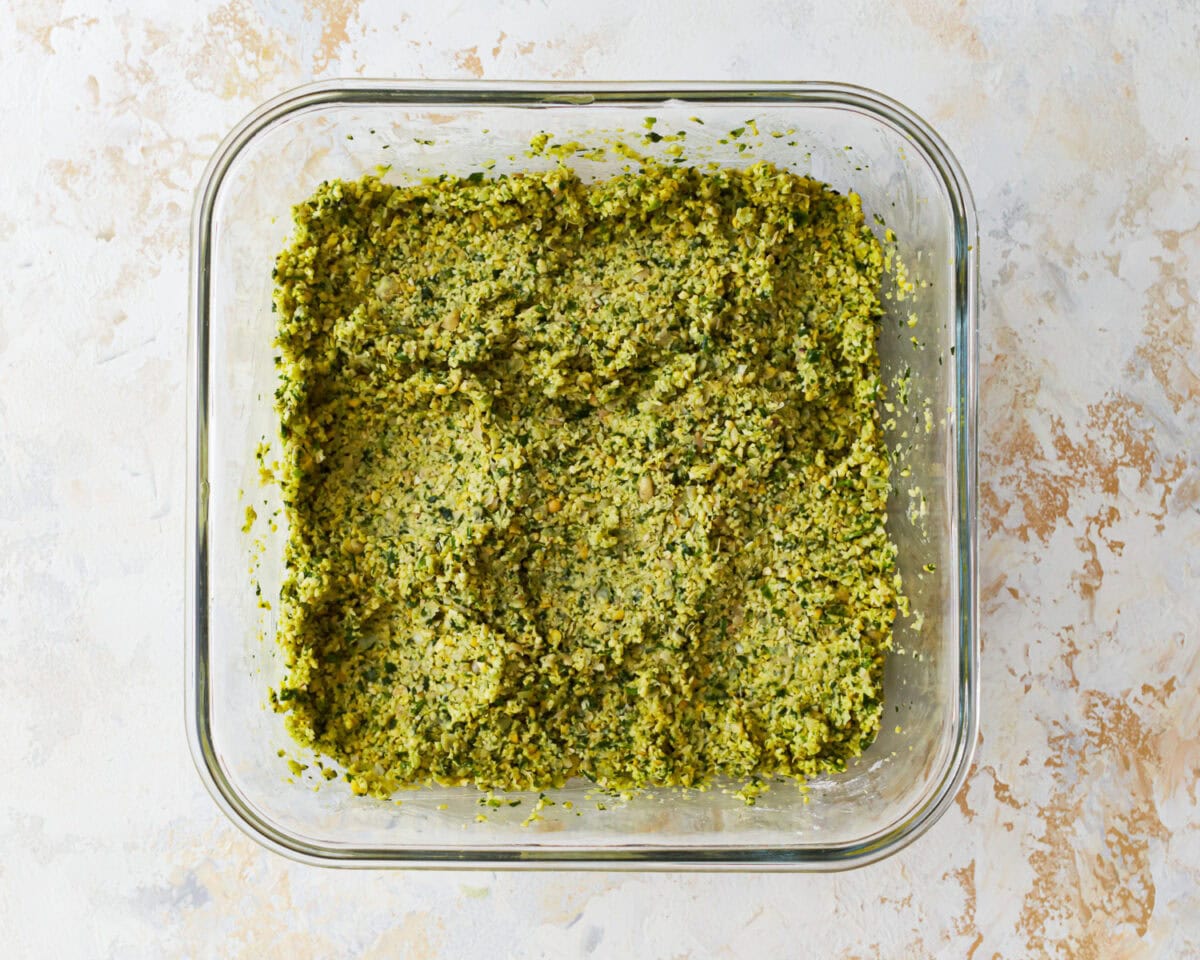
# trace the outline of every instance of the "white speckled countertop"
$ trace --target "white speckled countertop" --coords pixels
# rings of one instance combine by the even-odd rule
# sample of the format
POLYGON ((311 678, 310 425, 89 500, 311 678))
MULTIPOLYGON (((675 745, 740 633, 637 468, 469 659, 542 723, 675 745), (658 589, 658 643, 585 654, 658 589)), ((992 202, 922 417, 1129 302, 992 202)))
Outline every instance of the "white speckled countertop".
POLYGON ((132 5, 16 0, 0 11, 0 611, 0 954, 6 957, 732 958, 736 957, 1161 958, 1200 955, 1200 508, 1200 17, 1193 3, 868 3, 619 3, 571 6, 537 3, 234 0, 132 5), (218 139, 257 102, 311 78, 338 75, 590 79, 835 79, 872 86, 900 99, 937 126, 963 164, 979 205, 982 259, 981 540, 983 726, 975 767, 956 804, 928 836, 881 865, 838 876, 339 872, 295 865, 259 848, 224 820, 191 768, 182 723, 185 348, 188 224, 194 184, 218 139))

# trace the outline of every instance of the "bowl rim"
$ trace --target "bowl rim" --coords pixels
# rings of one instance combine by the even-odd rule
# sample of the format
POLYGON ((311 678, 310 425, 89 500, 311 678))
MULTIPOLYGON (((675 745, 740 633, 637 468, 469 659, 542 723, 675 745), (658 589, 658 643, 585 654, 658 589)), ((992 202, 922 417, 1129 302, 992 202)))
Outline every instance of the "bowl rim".
POLYGON ((918 115, 894 99, 866 87, 823 81, 723 82, 497 82, 353 78, 302 84, 263 103, 243 118, 218 145, 199 182, 192 212, 189 272, 185 646, 185 724, 192 760, 209 794, 234 824, 265 847, 302 863, 347 867, 522 869, 836 871, 865 865, 893 855, 924 834, 948 809, 967 776, 976 744, 979 720, 977 540, 978 230, 974 201, 962 168, 940 136, 918 115), (796 104, 833 107, 865 114, 905 137, 940 179, 953 214, 956 407, 954 414, 954 508, 949 519, 958 562, 958 727, 939 782, 905 817, 853 842, 820 846, 769 847, 729 845, 695 848, 640 843, 614 847, 481 845, 469 849, 445 847, 361 847, 315 842, 266 821, 228 778, 213 742, 209 691, 207 414, 209 398, 209 308, 213 210, 224 178, 243 149, 265 130, 299 113, 334 104, 376 104, 541 107, 587 107, 595 104, 652 105, 668 100, 706 104, 796 104))

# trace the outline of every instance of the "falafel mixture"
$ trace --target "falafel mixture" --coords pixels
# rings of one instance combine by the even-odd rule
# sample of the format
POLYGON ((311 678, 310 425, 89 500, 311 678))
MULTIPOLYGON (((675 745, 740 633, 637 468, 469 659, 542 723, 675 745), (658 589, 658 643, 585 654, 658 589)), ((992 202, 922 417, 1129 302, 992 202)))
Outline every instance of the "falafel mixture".
POLYGON ((897 604, 896 551, 885 526, 890 467, 878 415, 881 248, 865 222, 858 197, 767 164, 712 171, 647 162, 638 170, 585 184, 569 169, 391 185, 376 177, 325 183, 295 210, 295 236, 275 264, 283 497, 288 531, 279 633, 288 673, 273 698, 296 740, 340 764, 354 792, 378 795, 429 782, 514 790, 543 789, 582 775, 609 789, 708 784, 715 778, 804 777, 841 769, 873 740, 880 723, 882 668, 897 604))

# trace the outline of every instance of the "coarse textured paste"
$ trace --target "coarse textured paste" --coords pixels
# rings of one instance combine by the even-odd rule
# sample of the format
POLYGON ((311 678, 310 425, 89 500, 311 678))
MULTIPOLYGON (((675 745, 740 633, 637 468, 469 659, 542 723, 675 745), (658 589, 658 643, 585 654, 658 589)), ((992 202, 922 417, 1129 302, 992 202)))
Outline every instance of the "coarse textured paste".
POLYGON ((859 198, 766 164, 708 172, 647 162, 637 171, 586 184, 568 169, 392 186, 376 178, 327 182, 295 210, 296 235, 276 265, 283 495, 288 527, 279 635, 288 673, 273 697, 297 741, 340 763, 354 792, 387 796, 400 786, 431 782, 539 790, 581 775, 609 788, 704 784, 716 777, 801 777, 840 769, 874 739, 880 721, 882 669, 897 605, 896 551, 884 525, 890 468, 878 417, 881 248, 863 219, 859 198))

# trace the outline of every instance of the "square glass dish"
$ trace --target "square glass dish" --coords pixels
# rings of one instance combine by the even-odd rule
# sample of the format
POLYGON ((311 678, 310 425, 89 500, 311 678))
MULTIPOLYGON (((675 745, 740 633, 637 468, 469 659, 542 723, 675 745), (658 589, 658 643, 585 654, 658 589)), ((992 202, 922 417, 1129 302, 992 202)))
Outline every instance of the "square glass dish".
MULTIPOLYGON (((285 94, 256 109, 220 145, 203 176, 194 209, 191 284, 187 580, 187 728, 194 759, 209 791, 234 822, 265 845, 299 860, 330 865, 832 870, 872 862, 900 849, 934 823, 951 802, 969 766, 978 720, 975 462, 977 266, 975 210, 960 167, 930 127, 900 104, 868 90, 830 83, 505 85, 353 80, 312 84, 285 94), (526 825, 535 794, 519 806, 480 807, 480 792, 469 788, 430 788, 402 793, 400 803, 353 796, 344 782, 325 783, 314 767, 293 775, 280 753, 303 760, 267 699, 284 669, 274 639, 277 598, 285 533, 276 487, 259 483, 259 444, 271 444, 267 462, 279 456, 271 266, 291 232, 290 209, 328 178, 355 179, 383 164, 394 182, 445 172, 467 175, 495 160, 495 171, 546 168, 554 159, 524 155, 538 132, 586 142, 643 135, 648 115, 664 130, 688 129, 687 159, 742 166, 764 159, 860 195, 868 221, 882 236, 885 222, 917 288, 905 299, 885 297, 880 350, 885 383, 909 379, 907 404, 897 402, 887 440, 897 454, 888 518, 913 616, 899 618, 886 670, 884 727, 875 743, 843 773, 812 780, 806 792, 781 782, 748 805, 730 789, 648 791, 628 799, 599 797, 587 781, 552 792, 555 803, 526 825), (246 533, 248 505, 260 518, 246 533)), ((572 162, 584 178, 614 174, 627 160, 572 162)))

